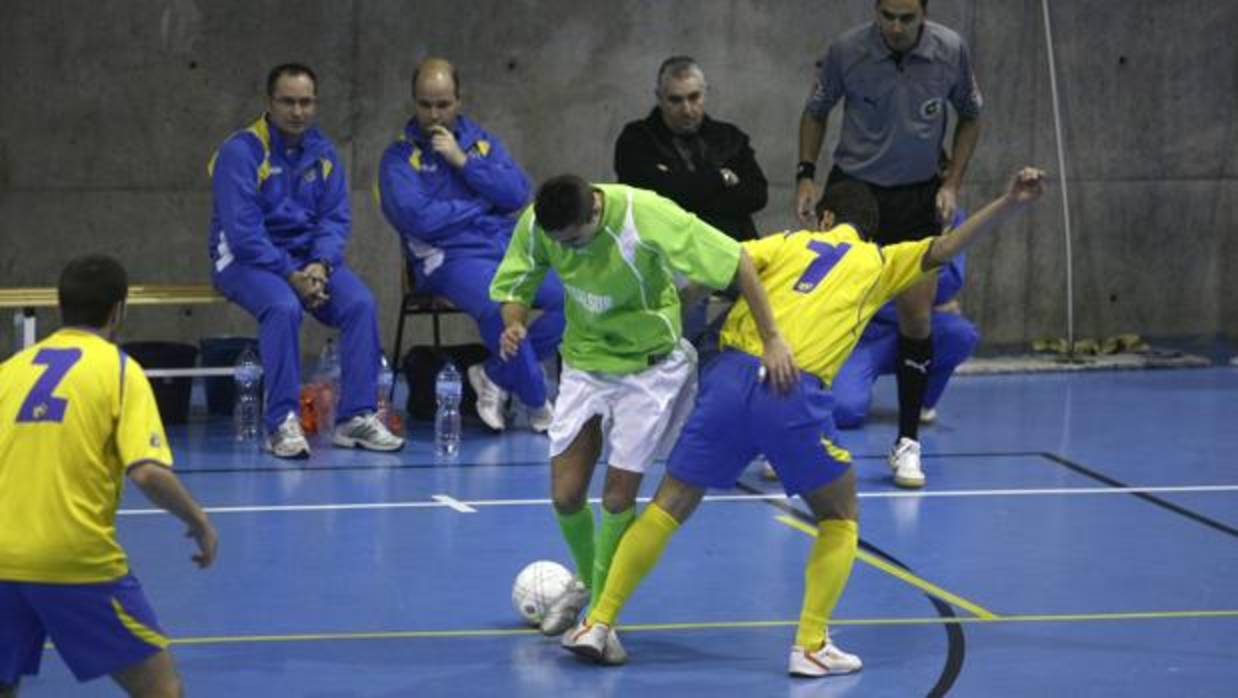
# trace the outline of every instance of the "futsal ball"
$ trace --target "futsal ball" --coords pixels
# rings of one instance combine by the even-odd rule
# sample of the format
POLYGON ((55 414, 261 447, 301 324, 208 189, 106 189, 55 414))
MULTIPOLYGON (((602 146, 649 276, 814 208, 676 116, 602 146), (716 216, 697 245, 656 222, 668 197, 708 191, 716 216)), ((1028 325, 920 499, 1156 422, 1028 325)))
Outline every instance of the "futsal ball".
POLYGON ((518 614, 530 625, 539 625, 550 605, 564 593, 572 579, 572 573, 566 568, 555 561, 541 560, 530 563, 520 571, 515 580, 512 591, 512 603, 518 614))

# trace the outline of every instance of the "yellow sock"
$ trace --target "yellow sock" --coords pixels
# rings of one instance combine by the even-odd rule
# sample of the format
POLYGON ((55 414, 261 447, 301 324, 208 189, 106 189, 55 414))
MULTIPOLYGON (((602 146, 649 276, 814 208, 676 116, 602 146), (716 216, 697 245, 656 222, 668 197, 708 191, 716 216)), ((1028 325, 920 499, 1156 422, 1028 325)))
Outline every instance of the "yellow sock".
POLYGON ((592 623, 601 622, 613 627, 618 614, 628 598, 646 574, 655 566, 667 543, 680 524, 668 513, 652 502, 631 525, 623 536, 613 559, 603 594, 595 604, 587 620, 592 623))
POLYGON ((801 613, 795 640, 795 645, 812 650, 819 648, 828 636, 827 623, 845 586, 855 559, 858 542, 858 525, 855 521, 839 519, 828 519, 818 523, 818 534, 805 569, 805 589, 801 613))

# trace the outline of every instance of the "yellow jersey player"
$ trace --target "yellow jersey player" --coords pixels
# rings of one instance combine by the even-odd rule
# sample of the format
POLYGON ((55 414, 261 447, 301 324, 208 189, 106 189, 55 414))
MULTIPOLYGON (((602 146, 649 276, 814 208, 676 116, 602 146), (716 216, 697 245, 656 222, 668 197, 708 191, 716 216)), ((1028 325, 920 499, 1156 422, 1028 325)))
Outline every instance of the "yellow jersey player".
MULTIPOLYGON (((874 313, 892 297, 947 262, 978 235, 1000 225, 1041 195, 1043 172, 1030 167, 1018 171, 1005 192, 958 228, 942 236, 880 247, 865 240, 877 223, 877 204, 865 187, 845 182, 828 189, 821 205, 844 223, 825 232, 797 231, 744 243, 772 305, 776 321, 802 370, 798 382, 784 395, 765 382, 758 355, 761 347, 749 309, 741 300, 725 322, 721 340, 723 351, 704 372, 698 401, 668 460, 667 471, 652 501, 621 539, 602 595, 585 621, 569 632, 563 646, 588 659, 605 663, 617 615, 637 585, 656 563, 671 536, 696 508, 708 487, 731 488, 744 467, 758 452, 768 457, 788 494, 803 497, 817 521, 818 535, 806 566, 802 610, 788 668, 791 675, 814 677, 858 671, 863 663, 828 641, 827 622, 850 574, 858 542, 856 485, 850 454, 838 445, 829 384, 874 313)), ((821 227, 828 227, 835 219, 825 215, 821 227)))
POLYGON ((150 385, 140 366, 111 341, 123 317, 128 285, 126 272, 113 258, 89 255, 69 262, 58 281, 59 302, 64 328, 0 365, 0 619, 0 698, 16 697, 21 676, 37 674, 48 637, 79 682, 108 674, 132 696, 180 696, 181 688, 164 635, 116 538, 115 520, 126 474, 154 502, 184 522, 198 549, 192 558, 201 568, 212 564, 218 540, 209 519, 171 471, 172 457, 150 385))

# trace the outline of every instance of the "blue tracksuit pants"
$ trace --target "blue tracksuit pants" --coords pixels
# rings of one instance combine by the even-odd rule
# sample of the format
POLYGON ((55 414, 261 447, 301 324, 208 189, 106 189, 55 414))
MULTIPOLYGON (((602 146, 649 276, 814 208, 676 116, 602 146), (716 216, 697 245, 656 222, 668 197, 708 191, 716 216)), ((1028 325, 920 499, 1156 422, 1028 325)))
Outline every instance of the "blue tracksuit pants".
MULTIPOLYGON (((290 412, 299 413, 300 373, 299 335, 304 309, 295 291, 284 278, 273 272, 233 262, 222 271, 213 274, 213 283, 223 295, 253 315, 259 323, 259 346, 265 381, 264 424, 268 432, 274 431, 290 412)), ((329 300, 311 313, 320 322, 341 331, 339 348, 341 367, 339 404, 336 413, 336 423, 376 409, 377 379, 381 349, 374 296, 361 280, 346 267, 342 266, 333 271, 327 287, 329 300)))
POLYGON ((527 338, 515 356, 506 361, 499 360, 499 339, 504 328, 499 303, 490 299, 489 287, 500 260, 475 257, 461 257, 454 259, 449 258, 431 274, 419 282, 419 288, 446 298, 477 321, 482 340, 491 353, 484 365, 487 375, 495 384, 518 397, 525 405, 536 408, 544 405, 547 399, 545 380, 540 367, 540 361, 555 354, 561 340, 565 324, 562 284, 553 272, 548 273, 535 296, 534 306, 542 312, 529 326, 527 338))

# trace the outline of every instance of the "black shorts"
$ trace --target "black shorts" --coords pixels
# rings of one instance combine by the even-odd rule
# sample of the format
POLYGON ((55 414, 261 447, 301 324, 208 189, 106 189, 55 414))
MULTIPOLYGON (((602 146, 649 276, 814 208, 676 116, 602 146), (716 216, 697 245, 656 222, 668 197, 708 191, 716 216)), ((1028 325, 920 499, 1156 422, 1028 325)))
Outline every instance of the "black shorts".
POLYGON ((830 171, 826 185, 845 180, 859 181, 867 185, 877 200, 879 215, 877 231, 872 237, 873 242, 883 245, 916 240, 941 234, 942 226, 937 217, 936 204, 936 195, 941 183, 940 178, 936 176, 923 182, 885 187, 866 182, 848 175, 835 166, 830 171))

